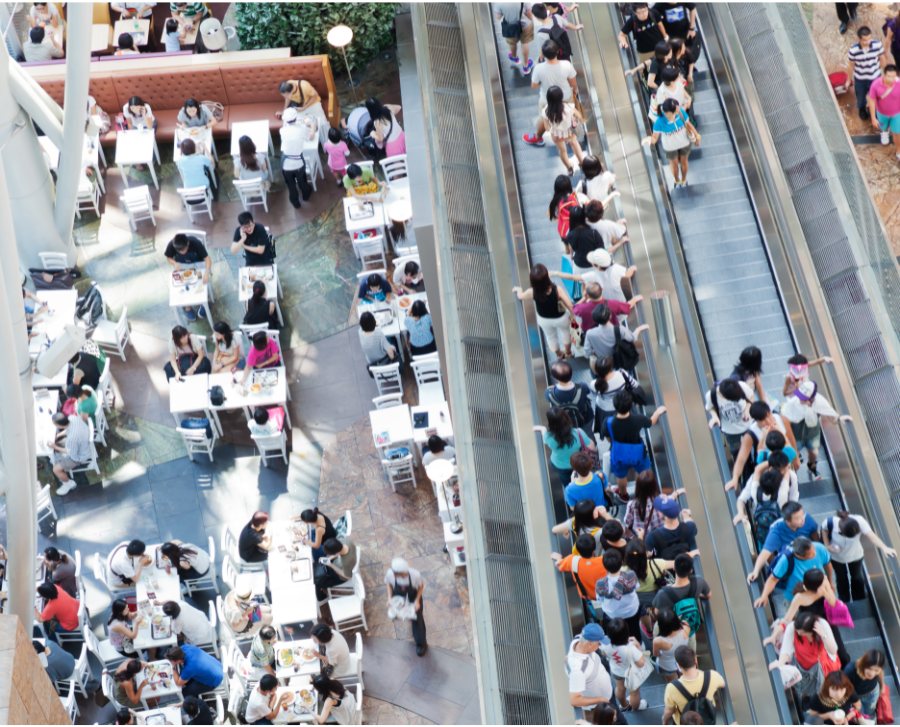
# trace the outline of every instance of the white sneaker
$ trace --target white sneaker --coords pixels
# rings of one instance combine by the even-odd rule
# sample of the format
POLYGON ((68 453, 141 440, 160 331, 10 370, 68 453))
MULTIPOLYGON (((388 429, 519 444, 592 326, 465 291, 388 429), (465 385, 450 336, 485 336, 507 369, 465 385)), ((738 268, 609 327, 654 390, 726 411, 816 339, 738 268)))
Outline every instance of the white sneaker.
POLYGON ((647 709, 648 707, 648 703, 645 699, 641 699, 639 705, 637 709, 637 711, 642 711, 647 709))
POLYGON ((890 145, 891 141, 891 135, 889 131, 880 131, 881 144, 885 146, 890 145))
POLYGON ((63 485, 58 488, 56 494, 59 496, 63 496, 67 494, 76 488, 77 484, 74 479, 70 479, 63 485))

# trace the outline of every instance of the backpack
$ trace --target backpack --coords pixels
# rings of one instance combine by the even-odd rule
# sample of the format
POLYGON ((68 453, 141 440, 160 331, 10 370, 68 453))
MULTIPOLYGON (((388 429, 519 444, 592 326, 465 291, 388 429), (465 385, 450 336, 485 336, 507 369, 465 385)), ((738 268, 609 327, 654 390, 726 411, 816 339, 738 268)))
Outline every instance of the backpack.
POLYGON ((710 683, 710 671, 704 671, 702 685, 700 691, 693 695, 689 693, 680 680, 675 680, 672 684, 687 701, 683 708, 680 710, 680 714, 690 711, 698 713, 701 717, 704 725, 712 725, 716 724, 717 711, 714 703, 709 699, 707 694, 710 683))
POLYGON ((576 428, 581 428, 591 421, 592 415, 592 408, 589 396, 585 394, 584 389, 580 386, 576 385, 575 394, 571 401, 567 402, 561 402, 556 399, 554 395, 554 387, 548 388, 546 394, 548 400, 552 405, 565 411, 570 416, 576 428))
MULTIPOLYGON (((710 401, 717 416, 720 416, 720 411, 719 407, 717 390, 722 381, 716 381, 713 385, 710 391, 710 401)), ((742 400, 752 404, 751 400, 748 400, 742 386, 742 400)))
POLYGON ((774 569, 781 558, 785 558, 787 562, 787 567, 785 573, 780 579, 776 587, 783 588, 793 571, 795 563, 795 557, 792 550, 792 546, 789 544, 783 547, 775 558, 770 562, 771 564, 766 566, 765 573, 767 577, 774 575, 774 569))
POLYGON ((501 19, 501 33, 502 37, 512 39, 519 39, 522 33, 521 17, 524 7, 524 3, 521 3, 519 7, 519 12, 517 21, 513 23, 508 22, 505 17, 501 19))
POLYGON ((86 294, 77 300, 75 314, 77 318, 84 322, 87 328, 92 328, 96 326, 98 321, 105 317, 104 305, 101 294, 96 285, 92 285, 86 294))
POLYGON ((757 553, 761 551, 771 528, 773 524, 782 518, 782 513, 776 498, 768 500, 763 500, 761 491, 757 491, 756 498, 756 504, 752 514, 752 521, 756 544, 757 553))
POLYGON ((689 624, 690 628, 690 636, 694 636, 702 625, 702 613, 697 596, 697 589, 696 578, 692 577, 688 594, 673 604, 673 611, 680 620, 689 624))
POLYGON ((557 15, 552 15, 552 24, 548 33, 550 39, 556 43, 559 48, 558 60, 570 60, 572 55, 572 48, 567 31, 562 26, 558 24, 557 15))
POLYGON ((639 354, 633 342, 622 339, 618 325, 614 325, 615 343, 612 356, 615 367, 629 372, 634 370, 639 360, 639 354))

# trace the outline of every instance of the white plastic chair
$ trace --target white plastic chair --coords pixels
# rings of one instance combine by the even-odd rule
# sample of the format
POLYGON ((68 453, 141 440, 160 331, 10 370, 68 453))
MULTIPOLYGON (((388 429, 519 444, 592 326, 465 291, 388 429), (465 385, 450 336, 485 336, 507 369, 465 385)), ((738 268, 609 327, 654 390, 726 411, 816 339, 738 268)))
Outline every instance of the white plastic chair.
POLYGON ((414 253, 401 256, 395 257, 393 261, 394 270, 403 270, 408 262, 414 262, 421 267, 420 257, 418 253, 414 253))
POLYGON ((351 579, 343 583, 326 589, 329 599, 344 595, 348 595, 353 593, 353 584, 352 580, 353 576, 358 575, 361 562, 362 562, 362 554, 363 548, 357 545, 357 560, 351 573, 351 579))
POLYGON ((74 576, 76 583, 80 584, 82 576, 82 557, 79 549, 75 549, 73 554, 74 564, 75 565, 74 576))
MULTIPOLYGON (((124 597, 135 594, 135 587, 132 585, 127 585, 121 584, 112 578, 109 566, 109 556, 106 558, 101 557, 99 553, 95 552, 93 558, 93 565, 92 569, 94 578, 104 584, 112 596, 117 597, 124 597)), ((110 556, 115 552, 115 548, 110 552, 110 556)))
POLYGON ((194 215, 197 214, 207 213, 211 222, 213 220, 211 191, 208 186, 187 188, 181 187, 177 189, 177 191, 182 200, 184 207, 187 212, 192 223, 194 222, 194 215))
POLYGON ((369 369, 372 374, 379 392, 379 396, 383 396, 389 394, 398 394, 402 396, 403 390, 399 362, 382 366, 370 366, 369 369))
POLYGON ((220 648, 218 634, 218 620, 215 601, 211 600, 208 603, 208 617, 211 628, 211 637, 209 642, 204 644, 197 644, 206 651, 213 654, 217 659, 221 659, 220 648))
POLYGON ((213 451, 218 438, 215 427, 210 427, 212 436, 208 436, 206 429, 186 429, 179 426, 176 431, 181 435, 187 451, 190 460, 193 461, 193 454, 206 454, 209 458, 210 462, 214 462, 213 451))
POLYGON ((74 679, 70 679, 68 682, 68 694, 64 697, 60 695, 60 700, 71 721, 72 724, 76 724, 79 714, 79 712, 75 697, 76 695, 76 688, 74 679))
POLYGON ((376 410, 391 408, 395 406, 399 406, 403 404, 402 398, 402 394, 398 393, 394 393, 375 397, 372 400, 374 406, 376 410))
POLYGON ((224 710, 222 696, 219 694, 215 694, 215 709, 214 724, 219 725, 224 725, 226 716, 224 710))
POLYGON ((57 270, 69 268, 68 258, 66 253, 54 252, 40 252, 38 253, 41 263, 41 268, 47 270, 57 270))
POLYGON ((89 618, 87 614, 86 599, 83 584, 78 584, 78 598, 79 602, 78 613, 78 627, 72 631, 66 631, 58 630, 56 634, 57 641, 60 646, 70 643, 83 643, 84 640, 83 629, 85 625, 89 625, 89 618))
POLYGON ((115 649, 108 638, 100 640, 92 630, 89 624, 85 624, 83 628, 83 634, 85 645, 90 653, 94 655, 101 663, 104 669, 109 669, 113 670, 127 658, 115 649))
POLYGON ((354 724, 360 725, 363 724, 363 700, 364 686, 361 679, 356 686, 356 690, 355 694, 356 700, 356 712, 354 716, 354 724))
POLYGON ((267 191, 264 178, 259 178, 244 180, 235 179, 233 182, 234 186, 237 191, 244 209, 247 210, 252 206, 263 206, 266 212, 268 212, 267 196, 267 191))
POLYGON ((280 334, 280 330, 270 330, 267 323, 259 324, 240 324, 239 328, 243 334, 245 339, 244 341, 245 345, 243 349, 245 355, 249 352, 252 341, 253 334, 259 331, 265 331, 268 337, 275 340, 281 351, 280 334))
POLYGON ((123 709, 123 705, 117 702, 115 696, 116 692, 114 679, 109 671, 104 670, 101 675, 101 689, 103 694, 109 701, 116 711, 123 709))
POLYGON ((381 460, 384 471, 388 478, 393 491, 397 492, 397 487, 404 484, 411 483, 415 489, 417 485, 414 467, 414 462, 412 453, 397 459, 383 459, 381 460))
POLYGON ((233 724, 243 724, 243 715, 239 714, 240 708, 246 694, 245 684, 237 677, 232 677, 229 681, 229 689, 227 713, 233 720, 233 724))
POLYGON ((239 682, 240 686, 240 691, 245 692, 254 686, 258 679, 253 680, 253 672, 246 657, 243 654, 236 641, 233 641, 226 646, 224 665, 231 676, 239 682))
POLYGON ((222 624, 224 640, 224 648, 225 662, 227 665, 228 654, 228 650, 232 644, 249 644, 253 637, 246 633, 234 633, 225 617, 224 606, 224 602, 222 596, 217 596, 215 600, 215 606, 218 622, 222 624))
POLYGON ((105 447, 107 446, 106 438, 106 434, 109 428, 103 405, 97 407, 94 417, 96 424, 96 428, 94 438, 94 442, 105 447))
MULTIPOLYGON (((98 463, 98 456, 95 444, 95 429, 92 421, 89 419, 87 423, 89 430, 89 440, 91 455, 91 459, 86 463, 80 467, 74 468, 68 471, 68 475, 73 476, 78 473, 93 471, 100 476, 100 471, 98 463)), ((110 362, 107 358, 107 364, 110 362)))
POLYGON ((50 485, 49 484, 40 488, 36 498, 36 505, 38 525, 51 516, 54 521, 58 521, 58 517, 52 499, 50 491, 50 485))
POLYGON ((82 211, 93 210, 98 217, 100 217, 99 205, 100 199, 100 190, 98 186, 94 184, 86 177, 81 179, 77 192, 75 213, 80 220, 82 211))
POLYGON ((329 601, 329 606, 336 631, 343 632, 361 627, 367 632, 368 628, 364 611, 365 588, 361 578, 358 573, 352 578, 354 594, 340 597, 329 601))
POLYGON ((361 240, 355 239, 353 244, 356 250, 357 256, 361 262, 365 272, 369 274, 374 271, 383 272, 387 265, 384 247, 384 239, 382 235, 372 237, 361 240), (371 265, 375 265, 375 270, 366 270, 371 265))
MULTIPOLYGON (((83 643, 79 657, 76 662, 74 671, 70 681, 77 693, 86 698, 89 696, 88 689, 88 685, 92 678, 92 673, 88 657, 89 650, 86 643, 83 643)), ((86 623, 85 628, 90 628, 86 623)), ((59 682, 57 686, 59 689, 59 682)))
POLYGON ((418 401, 420 406, 430 406, 439 404, 445 400, 439 358, 431 358, 414 360, 410 364, 416 380, 418 391, 418 401))
MULTIPOLYGON (((227 524, 222 527, 220 542, 220 546, 223 553, 223 570, 225 554, 229 556, 232 562, 237 568, 238 572, 245 573, 265 570, 265 563, 249 563, 242 560, 239 555, 237 538, 227 524)), ((223 573, 223 582, 227 583, 224 578, 224 570, 223 573)))
POLYGON ((269 603, 266 593, 266 574, 264 570, 248 571, 241 571, 236 565, 234 559, 228 554, 223 555, 222 570, 222 578, 229 591, 234 590, 240 582, 241 585, 249 585, 253 597, 260 597, 265 603, 269 603))
POLYGON ((347 671, 340 673, 334 673, 332 676, 346 686, 356 684, 362 687, 363 683, 363 646, 361 633, 357 632, 355 635, 355 651, 350 654, 350 658, 347 671))
POLYGON ((273 435, 255 435, 251 434, 251 438, 256 445, 259 452, 263 467, 267 467, 267 459, 275 457, 276 458, 280 455, 286 465, 288 462, 286 432, 284 430, 273 435))
POLYGON ((148 219, 156 226, 156 222, 153 207, 153 202, 148 185, 143 185, 132 188, 126 188, 120 198, 124 206, 129 219, 129 223, 133 231, 137 231, 137 222, 148 219))
POLYGON ((96 343, 100 349, 109 352, 115 353, 125 362, 125 348, 130 341, 130 330, 127 315, 127 305, 123 307, 122 312, 117 322, 102 319, 98 320, 90 338, 96 343))
POLYGON ((408 185, 407 154, 402 154, 383 158, 379 163, 386 180, 390 186, 399 180, 405 180, 407 187, 408 185))
POLYGON ((208 552, 210 564, 207 573, 198 578, 185 580, 182 584, 182 588, 189 596, 198 591, 213 590, 219 594, 219 589, 216 563, 217 557, 215 541, 212 536, 208 536, 208 552))
POLYGON ((115 396, 112 390, 111 377, 111 359, 107 358, 100 376, 96 393, 100 404, 107 409, 112 409, 115 400, 115 396))

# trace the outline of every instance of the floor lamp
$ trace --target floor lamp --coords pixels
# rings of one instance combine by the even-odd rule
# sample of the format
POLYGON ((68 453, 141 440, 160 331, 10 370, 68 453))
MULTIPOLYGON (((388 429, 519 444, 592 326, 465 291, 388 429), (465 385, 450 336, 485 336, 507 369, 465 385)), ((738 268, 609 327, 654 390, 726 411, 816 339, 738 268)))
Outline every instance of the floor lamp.
POLYGON ((348 85, 353 89, 354 97, 358 101, 357 87, 358 83, 353 80, 348 61, 346 52, 346 48, 353 39, 353 32, 351 28, 345 25, 341 24, 330 29, 327 34, 327 42, 333 47, 341 50, 342 55, 346 71, 348 75, 348 85))

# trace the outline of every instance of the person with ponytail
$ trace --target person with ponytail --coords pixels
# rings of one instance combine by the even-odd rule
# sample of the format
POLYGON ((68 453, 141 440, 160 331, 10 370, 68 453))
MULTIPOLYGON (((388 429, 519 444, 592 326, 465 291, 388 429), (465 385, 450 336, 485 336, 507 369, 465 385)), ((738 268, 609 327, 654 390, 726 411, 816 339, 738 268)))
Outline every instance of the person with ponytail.
POLYGON ((564 244, 570 228, 570 214, 572 209, 580 205, 582 201, 574 191, 571 179, 569 175, 562 174, 557 176, 554 182, 554 192, 549 205, 548 212, 550 220, 556 220, 558 233, 564 244))

